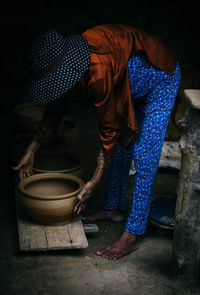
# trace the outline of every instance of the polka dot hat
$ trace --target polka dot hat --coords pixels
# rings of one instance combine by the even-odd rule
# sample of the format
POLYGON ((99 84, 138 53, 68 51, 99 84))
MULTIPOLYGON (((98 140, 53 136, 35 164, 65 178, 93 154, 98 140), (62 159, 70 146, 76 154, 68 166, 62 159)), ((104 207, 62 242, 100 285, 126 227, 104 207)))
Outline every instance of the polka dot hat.
POLYGON ((72 35, 64 39, 60 33, 55 30, 49 30, 42 33, 35 41, 27 57, 29 72, 29 76, 25 85, 25 101, 38 104, 44 104, 56 99, 69 90, 78 82, 88 68, 90 61, 90 53, 89 46, 85 38, 80 35, 72 35))

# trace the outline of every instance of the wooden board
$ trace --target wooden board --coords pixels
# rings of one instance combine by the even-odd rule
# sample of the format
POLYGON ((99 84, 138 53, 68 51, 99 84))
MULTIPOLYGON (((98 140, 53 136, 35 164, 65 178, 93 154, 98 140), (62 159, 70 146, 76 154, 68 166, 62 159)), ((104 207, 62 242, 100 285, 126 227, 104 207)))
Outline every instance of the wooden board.
POLYGON ((17 217, 18 229, 19 247, 21 251, 33 251, 67 249, 80 249, 88 247, 88 243, 81 220, 77 219, 70 223, 65 225, 55 226, 50 226, 42 225, 35 223, 20 212, 18 207, 17 213, 17 217))
MULTIPOLYGON (((19 247, 21 251, 45 251, 50 250, 73 249, 82 249, 88 247, 88 243, 83 226, 82 222, 79 217, 69 224, 57 226, 50 226, 37 224, 26 216, 20 207, 17 201, 17 184, 16 186, 15 192, 16 202, 16 209, 18 229, 19 247)), ((98 228, 95 229, 98 231, 98 228)))

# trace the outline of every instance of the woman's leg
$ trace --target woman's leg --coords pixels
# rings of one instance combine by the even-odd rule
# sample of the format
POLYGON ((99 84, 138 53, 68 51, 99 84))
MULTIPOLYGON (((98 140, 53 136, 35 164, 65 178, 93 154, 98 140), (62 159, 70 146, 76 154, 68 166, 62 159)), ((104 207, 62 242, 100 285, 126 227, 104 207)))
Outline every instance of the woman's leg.
POLYGON ((133 191, 133 196, 132 207, 126 224, 125 231, 136 235, 145 234, 150 208, 155 179, 162 149, 166 132, 168 122, 174 103, 177 92, 180 79, 179 66, 171 79, 172 82, 164 81, 147 97, 143 113, 143 121, 138 139, 134 146, 133 152, 134 154, 134 162, 136 171, 135 178, 135 183, 133 191))
POLYGON ((83 220, 94 221, 98 220, 102 220, 123 221, 124 217, 123 211, 125 210, 126 196, 126 191, 129 174, 130 167, 132 162, 132 154, 133 156, 132 150, 126 150, 118 144, 116 147, 114 155, 112 161, 111 165, 106 169, 106 179, 104 205, 104 210, 102 210, 86 217, 82 217, 83 220))
POLYGON ((134 160, 136 172, 135 177, 135 183, 133 191, 133 199, 132 206, 126 225, 125 230, 120 239, 115 243, 96 252, 96 254, 108 259, 115 260, 120 258, 137 249, 136 236, 145 233, 150 207, 154 183, 157 170, 162 149, 168 122, 177 92, 180 80, 180 67, 177 65, 174 75, 165 80, 157 86, 157 88, 146 97, 145 105, 143 111, 143 119, 140 128, 138 140, 135 142, 133 151, 134 155, 134 160))
POLYGON ((118 144, 116 147, 114 156, 113 157, 111 165, 106 169, 106 180, 104 206, 105 209, 118 209, 122 211, 126 210, 125 209, 126 197, 126 191, 129 174, 130 169, 132 161, 132 150, 126 150, 118 144))

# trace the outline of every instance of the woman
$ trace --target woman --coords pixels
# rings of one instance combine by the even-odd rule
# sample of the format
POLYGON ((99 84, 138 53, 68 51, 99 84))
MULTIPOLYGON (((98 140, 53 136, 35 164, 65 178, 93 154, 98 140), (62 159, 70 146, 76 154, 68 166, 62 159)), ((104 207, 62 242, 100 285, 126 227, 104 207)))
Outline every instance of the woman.
POLYGON ((28 57, 30 70, 30 79, 26 86, 25 99, 34 103, 48 103, 47 110, 40 124, 38 132, 15 170, 20 170, 20 178, 31 175, 34 158, 34 154, 41 144, 51 137, 61 119, 68 100, 69 90, 79 82, 79 86, 83 93, 94 106, 99 124, 100 151, 97 161, 97 166, 93 177, 85 186, 79 195, 79 200, 74 209, 78 214, 84 208, 87 201, 100 181, 103 173, 106 169, 106 191, 104 209, 88 218, 89 220, 106 219, 120 222, 124 217, 123 212, 125 208, 126 188, 130 167, 133 159, 136 171, 132 207, 127 220, 125 229, 119 240, 112 245, 96 252, 96 254, 109 259, 116 260, 137 249, 136 236, 145 233, 150 207, 154 183, 168 122, 177 92, 180 80, 180 68, 175 55, 160 39, 137 29, 122 25, 101 25, 90 29, 81 35, 74 35, 64 39, 58 32, 51 30, 45 32, 36 40, 31 49, 28 57))

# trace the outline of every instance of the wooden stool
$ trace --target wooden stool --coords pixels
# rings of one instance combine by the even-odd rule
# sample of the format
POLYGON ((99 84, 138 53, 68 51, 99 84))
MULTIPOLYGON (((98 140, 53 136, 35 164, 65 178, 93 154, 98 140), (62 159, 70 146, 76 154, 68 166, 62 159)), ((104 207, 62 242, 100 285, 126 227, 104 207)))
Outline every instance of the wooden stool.
POLYGON ((181 166, 179 179, 178 192, 176 207, 174 235, 172 259, 173 257, 173 264, 181 277, 189 282, 194 283, 200 282, 200 90, 196 89, 183 90, 188 104, 188 108, 183 119, 176 123, 182 128, 182 135, 180 141, 180 146, 182 155, 181 158, 181 166))

